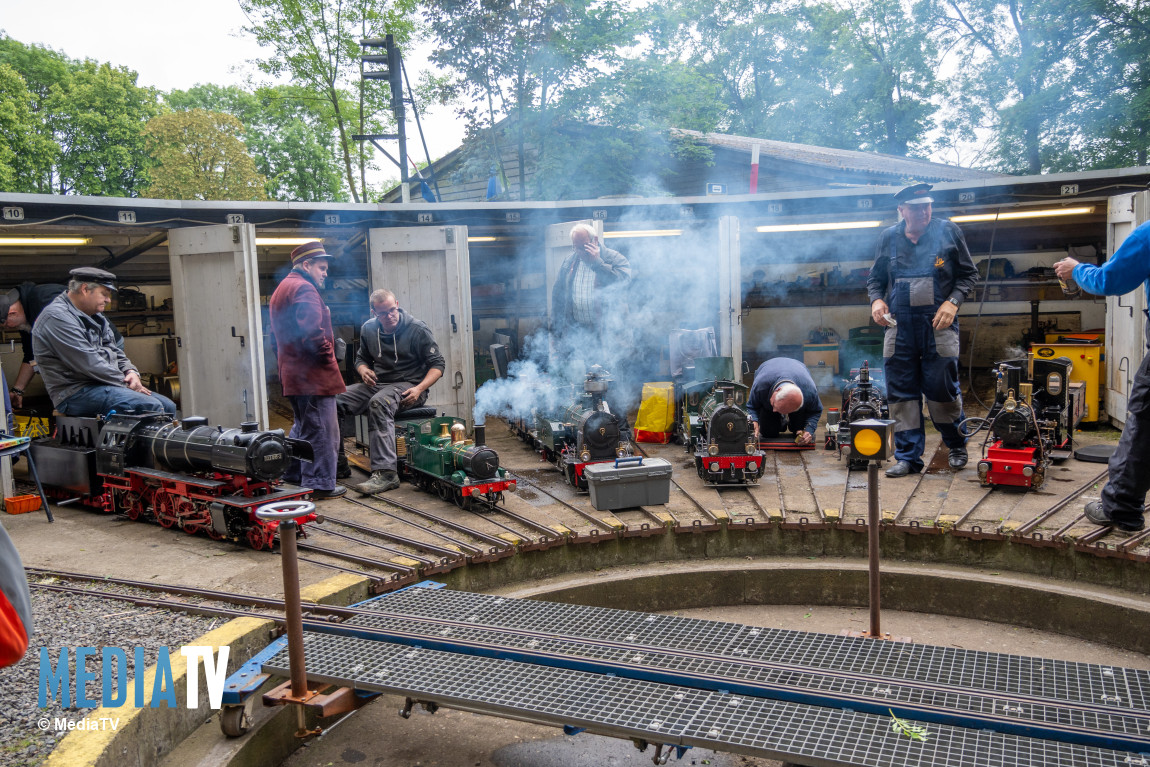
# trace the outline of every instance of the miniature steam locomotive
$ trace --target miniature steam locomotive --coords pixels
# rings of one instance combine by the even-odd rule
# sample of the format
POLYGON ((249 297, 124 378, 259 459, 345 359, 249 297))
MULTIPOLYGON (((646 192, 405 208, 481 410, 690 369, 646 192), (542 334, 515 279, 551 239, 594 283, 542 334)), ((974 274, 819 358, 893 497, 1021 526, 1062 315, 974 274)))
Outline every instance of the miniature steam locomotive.
MULTIPOLYGON (((283 430, 259 431, 256 423, 244 423, 238 428, 210 427, 205 418, 192 417, 177 421, 167 414, 113 415, 106 418, 58 417, 54 437, 35 441, 31 447, 42 483, 57 497, 75 495, 85 505, 109 513, 123 513, 133 520, 153 519, 164 528, 177 527, 190 535, 203 532, 214 539, 245 540, 254 550, 273 549, 277 523, 256 519, 255 509, 269 502, 299 499, 311 493, 311 489, 278 482, 292 459, 313 460, 311 444, 285 437, 283 430)), ((316 521, 313 513, 297 521, 303 523, 316 521)))
POLYGON ((848 467, 854 469, 866 467, 866 460, 851 459, 850 424, 864 419, 889 419, 889 410, 885 390, 877 379, 881 372, 877 370, 873 378, 868 361, 864 361, 861 367, 857 371, 852 371, 852 377, 842 390, 841 409, 829 409, 827 417, 825 449, 836 449, 840 460, 844 453, 848 456, 848 467))
POLYGON ((1073 454, 1073 433, 1081 421, 1085 411, 1085 384, 1069 380, 1074 366, 1069 358, 1061 357, 1056 359, 1029 358, 1004 361, 996 364, 996 387, 995 402, 981 427, 989 430, 982 447, 982 457, 976 468, 982 486, 1008 485, 1036 489, 1043 483, 1050 462, 1064 460, 1073 454))
POLYGON ((537 418, 537 437, 541 453, 561 470, 567 482, 582 491, 588 491, 588 485, 584 473, 586 466, 631 456, 630 434, 623 416, 612 412, 605 398, 613 378, 610 373, 595 364, 588 372, 581 392, 572 403, 551 414, 539 414, 537 418))
POLYGON ((507 471, 500 467, 497 451, 482 444, 482 426, 476 426, 476 440, 465 440, 466 424, 462 419, 444 416, 396 423, 396 445, 399 475, 424 490, 438 494, 441 499, 453 501, 464 510, 489 510, 504 499, 504 491, 516 488, 516 480, 506 478, 507 471))
POLYGON ((679 400, 679 430, 688 452, 694 455, 697 472, 707 485, 742 485, 755 483, 763 475, 765 454, 755 440, 752 421, 746 409, 749 387, 734 380, 732 360, 726 357, 696 357, 693 366, 695 380, 681 384, 679 400))

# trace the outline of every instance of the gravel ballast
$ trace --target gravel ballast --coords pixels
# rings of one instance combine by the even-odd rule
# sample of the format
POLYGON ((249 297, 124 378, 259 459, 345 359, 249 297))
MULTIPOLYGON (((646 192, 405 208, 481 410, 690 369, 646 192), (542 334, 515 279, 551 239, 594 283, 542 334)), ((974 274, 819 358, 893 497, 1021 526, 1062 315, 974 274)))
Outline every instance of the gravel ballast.
MULTIPOLYGON (((145 648, 145 668, 155 663, 160 647, 168 646, 174 670, 187 663, 180 653, 180 647, 191 643, 199 636, 224 623, 224 619, 193 616, 81 595, 57 593, 32 589, 33 617, 36 631, 25 657, 17 664, 0 670, 0 764, 10 767, 31 767, 39 764, 69 731, 56 725, 65 722, 79 723, 97 709, 76 707, 74 654, 77 647, 95 647, 98 653, 87 661, 87 670, 96 677, 86 685, 86 698, 98 702, 102 699, 102 664, 98 652, 105 647, 122 647, 128 659, 128 677, 134 677, 133 652, 137 646, 145 648), (73 691, 71 708, 62 708, 59 693, 44 709, 38 706, 41 648, 47 648, 51 664, 58 664, 61 647, 68 648, 73 691)), ((132 701, 133 687, 130 679, 126 687, 129 705, 132 701)))

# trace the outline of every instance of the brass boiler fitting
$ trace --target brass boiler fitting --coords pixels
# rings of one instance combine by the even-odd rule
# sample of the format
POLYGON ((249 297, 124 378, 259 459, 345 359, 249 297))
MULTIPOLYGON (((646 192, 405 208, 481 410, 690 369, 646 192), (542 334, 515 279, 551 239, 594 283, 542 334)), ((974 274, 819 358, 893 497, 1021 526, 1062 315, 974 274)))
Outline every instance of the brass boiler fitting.
POLYGON ((1019 388, 1019 397, 1028 407, 1032 405, 1032 395, 1033 383, 1020 383, 1019 388))
POLYGON ((452 444, 462 444, 466 438, 466 426, 463 424, 458 422, 451 425, 450 429, 451 433, 451 438, 452 444))
POLYGON ((1007 412, 1013 412, 1017 407, 1017 402, 1015 399, 1015 393, 1013 389, 1009 389, 1007 393, 1006 399, 1003 405, 1003 409, 1007 412))

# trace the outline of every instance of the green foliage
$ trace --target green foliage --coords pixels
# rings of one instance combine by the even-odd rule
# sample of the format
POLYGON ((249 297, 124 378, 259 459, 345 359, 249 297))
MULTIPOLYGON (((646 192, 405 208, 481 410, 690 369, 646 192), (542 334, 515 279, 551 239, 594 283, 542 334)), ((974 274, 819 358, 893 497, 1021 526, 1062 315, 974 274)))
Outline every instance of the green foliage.
POLYGON ((32 109, 32 95, 20 74, 7 64, 0 64, 0 191, 17 192, 36 192, 35 179, 42 170, 51 166, 56 145, 39 134, 39 123, 32 109))
POLYGON ((270 51, 269 57, 256 62, 262 71, 274 77, 288 76, 295 86, 309 93, 316 101, 309 106, 335 129, 337 150, 343 165, 344 179, 355 203, 365 199, 361 178, 357 179, 353 166, 364 167, 366 160, 361 147, 350 136, 359 129, 359 108, 361 103, 366 119, 362 130, 366 133, 385 133, 392 122, 389 111, 389 95, 387 86, 371 80, 366 87, 359 81, 360 40, 364 37, 382 37, 385 32, 393 33, 399 43, 408 41, 414 28, 415 0, 401 0, 383 6, 359 0, 240 0, 240 6, 251 22, 246 31, 253 34, 259 44, 270 51))
POLYGON ((260 174, 266 177, 268 198, 281 200, 317 202, 349 199, 350 194, 343 181, 337 144, 337 129, 323 109, 316 109, 317 100, 314 95, 297 86, 258 87, 253 93, 235 86, 196 85, 187 91, 174 91, 165 98, 169 106, 178 111, 197 109, 231 114, 245 127, 245 142, 260 174))
POLYGON ((196 109, 159 115, 148 122, 145 131, 148 149, 156 164, 152 172, 152 182, 143 195, 147 197, 184 200, 266 200, 266 179, 258 171, 242 140, 243 127, 239 120, 231 115, 196 109))
POLYGON ((1084 6, 1052 0, 1038 0, 1023 4, 1015 0, 923 0, 923 21, 934 29, 941 42, 959 52, 964 63, 951 82, 951 90, 966 99, 968 108, 958 114, 970 131, 985 130, 993 131, 993 165, 1004 172, 1036 174, 1048 169, 1059 147, 1064 146, 1071 129, 1064 118, 1081 98, 1074 86, 1087 62, 1083 57, 1085 39, 1094 31, 1094 20, 1084 6))
POLYGON ((135 72, 90 60, 74 61, 59 53, 40 46, 28 46, 9 38, 0 37, 0 64, 6 64, 23 77, 30 97, 30 108, 37 122, 36 131, 41 140, 24 184, 25 188, 61 194, 132 196, 147 182, 150 160, 144 148, 143 127, 160 110, 154 89, 137 86, 135 72), (48 149, 44 142, 52 142, 56 149, 48 149))
POLYGON ((431 59, 456 74, 456 91, 469 96, 482 107, 460 110, 469 127, 475 149, 484 154, 477 162, 495 166, 499 175, 506 180, 502 135, 495 127, 503 116, 514 116, 512 140, 518 172, 516 185, 519 199, 528 199, 526 171, 530 149, 548 167, 555 103, 590 85, 620 61, 619 49, 636 39, 631 15, 615 0, 518 0, 441 0, 430 26, 439 44, 431 59))

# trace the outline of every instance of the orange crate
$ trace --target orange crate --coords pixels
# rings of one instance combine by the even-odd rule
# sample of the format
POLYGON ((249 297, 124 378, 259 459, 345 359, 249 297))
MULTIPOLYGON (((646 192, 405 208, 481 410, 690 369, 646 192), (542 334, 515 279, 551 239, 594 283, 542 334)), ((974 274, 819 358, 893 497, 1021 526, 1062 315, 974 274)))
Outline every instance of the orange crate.
POLYGON ((8 497, 4 498, 5 510, 10 514, 22 514, 38 510, 41 506, 41 501, 39 495, 20 495, 22 496, 8 497))

